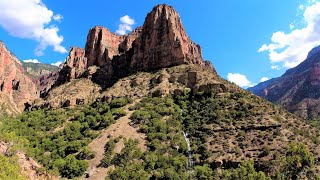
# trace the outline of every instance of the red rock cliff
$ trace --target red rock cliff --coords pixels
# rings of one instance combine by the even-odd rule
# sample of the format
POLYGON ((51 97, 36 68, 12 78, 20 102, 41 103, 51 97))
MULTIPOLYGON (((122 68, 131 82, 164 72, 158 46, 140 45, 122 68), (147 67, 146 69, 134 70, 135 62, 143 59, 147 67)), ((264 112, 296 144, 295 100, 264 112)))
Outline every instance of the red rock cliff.
MULTIPOLYGON (((6 48, 3 42, 0 42, 0 94, 1 92, 0 104, 3 104, 12 108, 12 111, 22 111, 26 102, 30 103, 39 96, 37 90, 35 83, 28 77, 24 73, 24 71, 20 61, 6 48)), ((14 112, 10 112, 10 108, 5 109, 0 109, 0 113, 3 113, 3 111, 8 111, 5 113, 10 114, 14 112)))
POLYGON ((146 19, 142 28, 142 33, 139 39, 134 42, 134 54, 130 65, 132 69, 142 70, 157 69, 176 65, 187 64, 203 64, 203 61, 200 46, 192 42, 186 33, 181 21, 179 14, 171 6, 163 5, 158 5, 147 15, 146 19))
POLYGON ((138 71, 145 71, 154 70, 184 64, 196 64, 207 67, 215 72, 214 68, 210 62, 205 62, 202 57, 200 46, 191 41, 186 33, 181 21, 179 14, 170 6, 164 5, 158 5, 148 14, 142 27, 139 27, 127 35, 120 36, 113 33, 103 27, 97 26, 91 29, 88 34, 85 50, 71 48, 70 53, 60 73, 59 81, 62 83, 75 78, 87 76, 89 71, 89 75, 97 82, 106 86, 121 77, 125 76, 130 73, 138 71), (91 68, 93 66, 96 68, 91 68))

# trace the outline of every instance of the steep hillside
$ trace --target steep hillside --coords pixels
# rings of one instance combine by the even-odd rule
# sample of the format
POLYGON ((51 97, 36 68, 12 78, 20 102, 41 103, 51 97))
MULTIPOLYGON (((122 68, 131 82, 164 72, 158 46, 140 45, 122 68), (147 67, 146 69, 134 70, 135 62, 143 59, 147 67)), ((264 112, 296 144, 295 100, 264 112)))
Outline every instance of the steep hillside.
POLYGON ((301 117, 307 119, 318 119, 320 111, 320 90, 319 92, 320 84, 320 51, 319 47, 315 47, 309 54, 306 60, 297 66, 293 68, 286 71, 281 77, 272 79, 268 81, 261 83, 254 87, 248 89, 257 95, 262 97, 270 101, 280 105, 285 108, 291 112, 296 114, 301 117))
POLYGON ((4 43, 0 41, 0 119, 7 115, 15 115, 23 111, 25 107, 25 103, 31 104, 35 98, 39 97, 35 83, 26 75, 23 69, 21 62, 5 47, 4 43))
MULTIPOLYGON (((145 72, 138 73, 119 80, 90 105, 84 106, 80 104, 70 108, 51 110, 43 109, 26 112, 18 118, 5 120, 0 130, 1 134, 0 139, 11 138, 11 142, 27 142, 25 146, 30 155, 41 163, 51 173, 58 173, 64 177, 72 178, 80 176, 84 179, 117 179, 121 178, 130 179, 141 177, 145 179, 201 179, 202 175, 210 179, 248 179, 235 177, 242 171, 237 166, 250 169, 251 177, 256 173, 256 177, 290 177, 313 178, 318 174, 319 164, 318 165, 320 135, 318 130, 305 122, 282 109, 220 78, 213 73, 197 65, 181 65, 149 73, 145 72), (171 80, 173 76, 185 80, 180 82, 171 80), (201 81, 210 82, 206 85, 197 86, 201 81), (190 84, 194 75, 195 85, 190 84)), ((83 79, 70 81, 81 82, 83 79)))

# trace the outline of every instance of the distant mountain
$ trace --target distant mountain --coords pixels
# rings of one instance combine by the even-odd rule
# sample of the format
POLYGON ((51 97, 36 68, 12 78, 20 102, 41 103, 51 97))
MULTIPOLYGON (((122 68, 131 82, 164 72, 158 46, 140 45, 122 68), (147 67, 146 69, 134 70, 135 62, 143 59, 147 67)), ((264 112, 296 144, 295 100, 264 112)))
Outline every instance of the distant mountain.
POLYGON ((53 72, 57 72, 59 69, 59 67, 53 65, 40 63, 24 62, 22 61, 21 63, 24 70, 26 74, 35 79, 40 78, 42 76, 47 75, 53 72))
POLYGON ((248 89, 255 94, 284 107, 291 112, 292 112, 303 118, 311 119, 315 119, 319 118, 320 110, 320 46, 318 46, 311 50, 308 55, 306 60, 301 63, 297 66, 293 68, 287 70, 281 77, 272 79, 261 83, 255 86, 248 89))

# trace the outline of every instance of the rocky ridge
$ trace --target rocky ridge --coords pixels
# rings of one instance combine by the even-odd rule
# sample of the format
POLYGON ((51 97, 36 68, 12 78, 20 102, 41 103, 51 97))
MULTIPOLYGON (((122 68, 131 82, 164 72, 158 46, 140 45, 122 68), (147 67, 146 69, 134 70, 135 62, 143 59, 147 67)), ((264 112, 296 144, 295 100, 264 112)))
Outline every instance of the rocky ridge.
MULTIPOLYGON (((65 98, 58 100, 53 100, 53 94, 57 94, 55 88, 59 88, 59 86, 66 86, 71 87, 67 84, 77 79, 82 78, 88 79, 97 85, 90 86, 98 92, 93 86, 99 85, 102 91, 112 86, 120 79, 140 71, 147 72, 184 64, 191 65, 197 65, 212 72, 216 76, 218 76, 212 64, 208 61, 203 60, 200 46, 191 41, 186 33, 181 21, 179 14, 170 6, 166 5, 158 5, 148 14, 143 25, 137 28, 127 35, 118 35, 111 32, 106 27, 96 26, 89 30, 85 47, 84 49, 77 47, 71 47, 68 57, 58 73, 45 76, 40 79, 41 86, 41 96, 45 101, 36 100, 35 107, 60 107, 67 102, 72 101, 71 105, 76 105, 76 102, 91 102, 86 100, 76 98, 73 100, 65 98)), ((98 94, 96 97, 101 98, 98 94)), ((86 94, 90 92, 84 91, 86 94)))
POLYGON ((307 59, 295 67, 287 70, 281 77, 275 78, 265 82, 261 83, 254 87, 248 89, 257 95, 262 97, 274 103, 278 104, 282 106, 291 112, 296 114, 301 117, 307 119, 317 119, 319 116, 320 110, 320 94, 318 89, 320 88, 320 50, 318 46, 309 52, 307 59))
POLYGON ((177 12, 172 7, 165 5, 158 5, 148 14, 142 27, 139 27, 127 35, 120 36, 113 33, 104 27, 96 26, 89 31, 86 44, 84 49, 72 47, 64 65, 59 75, 58 84, 62 84, 73 79, 81 77, 90 77, 104 88, 110 86, 118 79, 126 76, 131 73, 139 71, 149 71, 184 64, 197 64, 202 66, 206 66, 215 71, 210 62, 205 62, 202 57, 200 46, 191 41, 187 35, 177 12))

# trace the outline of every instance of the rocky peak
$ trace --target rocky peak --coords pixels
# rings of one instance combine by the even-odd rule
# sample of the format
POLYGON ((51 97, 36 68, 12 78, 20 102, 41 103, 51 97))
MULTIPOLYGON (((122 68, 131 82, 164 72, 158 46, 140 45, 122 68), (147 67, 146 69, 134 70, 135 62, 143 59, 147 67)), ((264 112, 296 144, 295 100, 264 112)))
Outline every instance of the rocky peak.
POLYGON ((142 28, 142 34, 139 40, 134 42, 134 54, 130 66, 135 69, 140 70, 145 70, 158 69, 160 68, 183 64, 202 64, 203 62, 200 46, 193 43, 187 35, 183 26, 179 14, 171 6, 165 5, 158 5, 148 14, 145 20, 144 24, 142 28))
POLYGON ((179 14, 170 6, 162 4, 157 6, 148 14, 142 27, 137 28, 127 35, 118 35, 111 32, 106 27, 96 26, 89 30, 86 44, 84 50, 71 48, 70 53, 62 69, 59 74, 59 84, 63 83, 75 78, 84 77, 88 77, 103 87, 107 87, 111 85, 118 79, 126 76, 131 73, 139 71, 144 71, 157 70, 162 68, 185 64, 197 64, 206 67, 215 72, 211 63, 203 61, 200 46, 191 41, 186 33, 181 21, 179 14))

